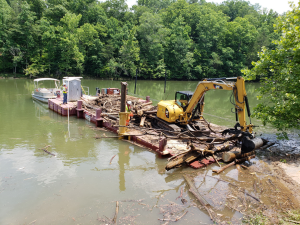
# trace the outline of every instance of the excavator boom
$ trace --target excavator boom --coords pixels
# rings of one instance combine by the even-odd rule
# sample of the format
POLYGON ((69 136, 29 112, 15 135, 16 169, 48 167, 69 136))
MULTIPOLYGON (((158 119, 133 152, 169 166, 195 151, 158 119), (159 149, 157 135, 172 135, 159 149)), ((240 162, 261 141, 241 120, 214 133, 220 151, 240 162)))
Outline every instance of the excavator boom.
POLYGON ((234 106, 235 104, 236 121, 238 121, 242 131, 247 131, 251 134, 253 126, 250 121, 250 125, 247 125, 246 120, 246 116, 245 112, 246 108, 250 119, 250 111, 246 92, 244 79, 241 77, 237 77, 237 82, 228 82, 226 78, 220 78, 206 79, 198 83, 198 84, 194 93, 188 92, 176 92, 175 99, 176 100, 162 101, 158 103, 158 108, 157 117, 169 123, 177 123, 183 125, 187 125, 194 121, 195 111, 199 105, 200 119, 203 115, 204 105, 204 96, 207 91, 216 89, 233 91, 235 101, 234 106))

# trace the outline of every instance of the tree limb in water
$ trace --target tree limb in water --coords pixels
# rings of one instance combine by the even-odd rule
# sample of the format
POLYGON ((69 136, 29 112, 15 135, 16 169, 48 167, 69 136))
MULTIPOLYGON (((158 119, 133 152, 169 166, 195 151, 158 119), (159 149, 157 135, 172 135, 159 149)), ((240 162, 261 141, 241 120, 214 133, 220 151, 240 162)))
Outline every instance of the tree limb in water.
POLYGON ((176 218, 175 220, 169 219, 159 219, 157 220, 166 221, 170 221, 175 222, 179 220, 186 214, 187 214, 188 211, 187 211, 182 214, 184 215, 180 215, 182 216, 176 218))
POLYGON ((113 224, 116 224, 117 223, 117 219, 119 207, 119 203, 117 200, 116 204, 116 208, 115 215, 112 221, 113 224))
POLYGON ((52 146, 48 145, 46 146, 45 147, 40 149, 41 150, 42 150, 47 153, 54 156, 56 155, 52 153, 47 150, 47 149, 52 146))
POLYGON ((208 202, 202 197, 193 183, 191 179, 188 175, 183 175, 183 176, 187 182, 190 187, 189 191, 195 196, 206 210, 208 213, 211 219, 212 220, 214 221, 209 208, 207 207, 210 206, 208 202))
POLYGON ((213 170, 213 172, 215 172, 219 174, 220 173, 229 167, 236 164, 237 163, 241 163, 247 161, 248 161, 253 158, 255 158, 255 155, 252 155, 250 156, 239 159, 236 159, 236 160, 230 163, 225 166, 224 165, 221 169, 217 170, 213 170))
POLYGON ((110 163, 111 165, 112 161, 116 155, 115 155, 111 158, 110 163))

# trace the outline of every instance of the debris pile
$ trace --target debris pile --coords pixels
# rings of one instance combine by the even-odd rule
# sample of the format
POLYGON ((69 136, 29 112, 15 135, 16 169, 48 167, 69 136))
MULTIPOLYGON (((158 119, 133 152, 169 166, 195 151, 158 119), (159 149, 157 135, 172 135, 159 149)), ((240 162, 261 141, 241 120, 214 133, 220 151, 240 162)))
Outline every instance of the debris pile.
MULTIPOLYGON (((258 143, 251 143, 245 147, 243 152, 242 142, 246 143, 247 139, 242 132, 237 132, 238 130, 231 132, 222 127, 208 123, 204 118, 195 124, 202 129, 192 129, 183 126, 178 130, 172 130, 162 129, 152 120, 156 117, 157 107, 152 105, 151 101, 147 101, 139 98, 126 95, 127 101, 131 101, 131 111, 132 117, 129 123, 128 129, 126 136, 138 136, 149 143, 158 146, 163 138, 166 140, 162 155, 171 155, 165 168, 167 170, 187 165, 196 168, 201 168, 213 163, 217 163, 221 167, 219 160, 230 164, 217 170, 213 172, 220 173, 229 167, 249 160, 255 157, 255 148, 263 148, 268 145, 266 139, 258 143)), ((86 98, 82 98, 84 108, 92 114, 96 114, 95 109, 101 109, 101 116, 105 121, 109 121, 114 126, 119 126, 119 113, 121 105, 121 95, 116 95, 100 94, 99 96, 86 98)), ((114 138, 117 136, 107 137, 100 138, 114 138)))
MULTIPOLYGON (((110 121, 113 125, 118 125, 119 118, 118 116, 120 111, 121 103, 121 95, 115 95, 101 94, 96 97, 82 98, 83 102, 83 106, 86 110, 95 115, 96 114, 95 109, 101 109, 102 113, 101 115, 106 121, 110 121)), ((157 111, 157 107, 152 105, 152 101, 147 102, 146 100, 132 96, 127 95, 126 99, 131 102, 131 111, 133 115, 130 121, 132 125, 137 125, 143 127, 147 127, 151 128, 151 118, 148 116, 155 115, 157 111)))

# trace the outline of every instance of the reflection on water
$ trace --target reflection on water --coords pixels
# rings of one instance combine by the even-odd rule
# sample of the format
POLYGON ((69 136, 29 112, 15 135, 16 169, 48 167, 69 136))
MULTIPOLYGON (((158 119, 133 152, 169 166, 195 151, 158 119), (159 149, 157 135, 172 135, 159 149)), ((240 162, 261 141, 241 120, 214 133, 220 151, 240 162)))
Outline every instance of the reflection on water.
POLYGON ((119 187, 120 191, 124 191, 126 190, 125 181, 125 165, 129 167, 130 155, 130 150, 129 145, 125 145, 125 146, 120 145, 119 148, 118 156, 119 174, 119 187))
MULTIPOLYGON (((182 172, 192 172, 191 168, 181 168, 166 172, 164 168, 167 160, 160 158, 154 153, 126 142, 116 139, 95 139, 95 135, 100 136, 108 132, 96 129, 94 125, 83 119, 69 118, 70 135, 68 131, 68 119, 48 110, 47 106, 32 100, 31 96, 33 80, 0 80, 0 166, 0 224, 28 224, 36 220, 38 224, 97 224, 97 215, 111 217, 115 209, 115 201, 144 199, 145 206, 136 203, 135 207, 130 201, 132 211, 126 209, 128 203, 121 203, 120 217, 133 216, 136 224, 157 224, 157 218, 162 218, 160 207, 171 204, 180 194, 180 190, 184 186, 184 194, 186 199, 193 199, 182 177, 182 172), (40 149, 48 145, 52 146, 47 149, 56 156, 56 158, 40 149), (110 160, 115 154, 116 156, 110 165, 110 160)), ((155 104, 162 99, 173 99, 176 90, 194 90, 198 82, 183 82, 171 81, 167 83, 167 91, 163 93, 164 83, 160 81, 139 81, 137 85, 137 95, 145 98, 149 95, 155 104)), ((230 93, 212 91, 207 93, 205 111, 210 122, 230 125, 234 124, 234 115, 229 111, 232 107, 229 102, 230 93)), ((201 221, 206 224, 211 222, 206 212, 193 206, 189 204, 181 206, 193 215, 177 222, 177 224, 195 223, 201 221)), ((90 87, 91 93, 95 88, 120 87, 120 81, 83 80, 82 85, 90 87)), ((251 106, 256 104, 255 96, 258 84, 246 84, 251 106)), ((228 218, 240 217, 235 211, 221 209, 220 213, 227 214, 228 218)), ((211 185, 221 185, 213 181, 197 185, 201 190, 205 190, 211 185)), ((134 89, 133 81, 129 81, 129 93, 133 93, 134 89)), ((232 174, 231 170, 226 171, 226 176, 235 178, 237 174, 232 174)), ((176 200, 176 204, 181 204, 180 200, 176 200)))

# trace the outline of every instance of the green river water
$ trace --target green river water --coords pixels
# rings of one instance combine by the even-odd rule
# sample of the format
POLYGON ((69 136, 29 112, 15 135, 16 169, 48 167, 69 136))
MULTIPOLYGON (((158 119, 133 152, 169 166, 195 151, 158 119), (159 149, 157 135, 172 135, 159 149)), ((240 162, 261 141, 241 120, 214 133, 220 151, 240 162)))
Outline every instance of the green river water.
MULTIPOLYGON (((100 218, 114 218, 116 201, 120 201, 118 219, 120 224, 163 224, 158 220, 163 218, 165 208, 175 203, 184 208, 176 211, 176 215, 181 216, 185 209, 189 212, 175 224, 187 224, 212 223, 205 211, 199 210, 193 202, 195 198, 189 193, 182 175, 183 172, 193 172, 193 169, 185 167, 170 171, 165 171, 166 159, 160 158, 153 152, 117 139, 94 139, 95 135, 111 134, 107 131, 96 130, 94 125, 86 120, 70 117, 70 133, 68 133, 68 119, 48 110, 47 105, 32 101, 31 94, 34 87, 32 80, 22 79, 1 79, 0 85, 0 224, 106 224, 100 218), (184 195, 188 202, 184 205, 177 198, 180 194, 181 187, 184 187, 184 195), (45 145, 52 145, 48 150, 55 154, 55 158, 41 150, 45 145), (111 164, 108 162, 116 155, 111 164)), ((233 107, 229 101, 231 92, 219 90, 207 92, 205 102, 205 116, 208 121, 218 124, 232 127, 235 123, 235 115, 230 111, 233 107)), ((176 90, 194 90, 198 82, 167 81, 166 95, 163 93, 164 87, 164 81, 138 81, 137 88, 137 95, 144 98, 149 95, 154 104, 163 99, 173 99, 176 90)), ((120 81, 100 80, 83 80, 82 85, 90 87, 90 94, 94 95, 96 87, 102 88, 115 87, 120 88, 120 81)), ((246 84, 250 107, 257 104, 256 96, 259 84, 246 84)), ((237 222, 242 217, 241 213, 221 207, 218 211, 225 215, 228 221, 237 222)), ((269 127, 261 127, 256 130, 261 133, 274 133, 273 129, 269 127)), ((200 187, 205 192, 217 182, 213 180, 200 187)), ((129 95, 134 93, 134 81, 129 81, 129 95)), ((235 178, 237 172, 233 170, 226 175, 235 178)), ((218 165, 211 165, 207 173, 211 175, 211 169, 218 165)), ((251 119, 253 124, 260 125, 259 121, 251 119)), ((203 174, 205 169, 198 172, 203 174)))

